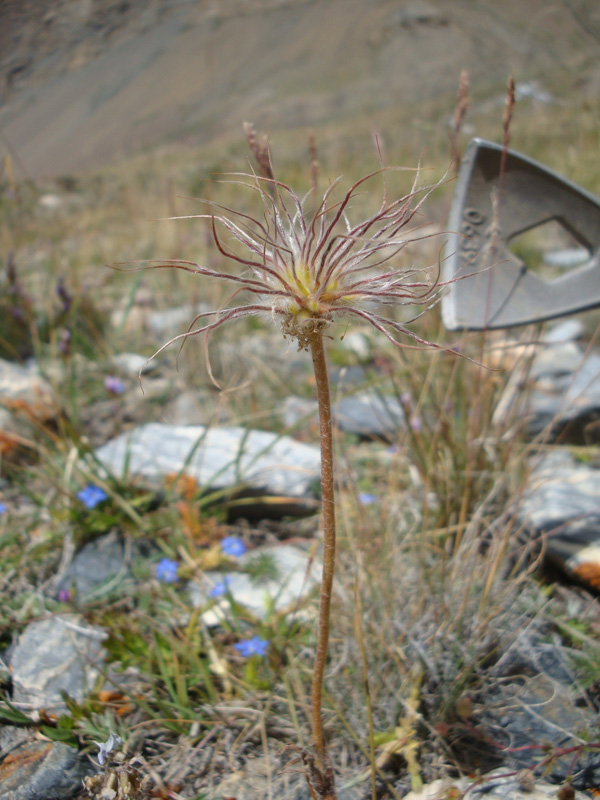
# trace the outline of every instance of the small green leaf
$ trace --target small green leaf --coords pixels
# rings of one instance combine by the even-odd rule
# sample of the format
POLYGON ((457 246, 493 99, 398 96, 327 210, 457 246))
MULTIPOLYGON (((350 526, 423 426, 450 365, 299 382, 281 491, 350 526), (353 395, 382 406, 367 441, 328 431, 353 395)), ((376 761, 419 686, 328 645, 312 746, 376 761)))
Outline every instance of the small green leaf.
POLYGON ((398 738, 395 730, 391 731, 385 732, 374 732, 374 743, 376 747, 380 747, 389 742, 393 741, 398 738))
POLYGON ((31 726, 35 724, 31 719, 11 704, 4 696, 0 701, 0 721, 10 725, 27 726, 31 726))
POLYGON ((61 742, 73 747, 78 747, 78 741, 73 731, 60 728, 56 728, 42 724, 39 729, 41 733, 51 740, 61 742))

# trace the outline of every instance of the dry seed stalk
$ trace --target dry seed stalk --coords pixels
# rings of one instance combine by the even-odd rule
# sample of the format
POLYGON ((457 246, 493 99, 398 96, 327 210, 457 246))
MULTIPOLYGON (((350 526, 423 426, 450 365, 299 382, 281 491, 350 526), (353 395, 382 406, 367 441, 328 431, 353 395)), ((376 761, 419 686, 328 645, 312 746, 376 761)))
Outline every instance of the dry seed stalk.
POLYGON ((323 531, 323 569, 320 593, 317 644, 312 681, 311 702, 313 741, 317 758, 317 764, 322 770, 326 762, 326 748, 322 724, 322 688, 327 655, 330 623, 330 607, 335 565, 336 543, 335 500, 334 489, 334 461, 330 391, 322 331, 317 331, 311 339, 310 344, 315 377, 319 412, 321 455, 321 484, 323 531))
POLYGON ((313 192, 316 194, 318 190, 319 174, 319 165, 315 133, 311 131, 309 134, 309 140, 308 142, 311 174, 311 184, 313 192))
POLYGON ((460 161, 459 142, 460 133, 464 119, 469 107, 469 76, 467 70, 463 69, 460 74, 456 105, 453 120, 453 124, 450 136, 451 141, 452 159, 452 169, 454 173, 458 173, 460 161))

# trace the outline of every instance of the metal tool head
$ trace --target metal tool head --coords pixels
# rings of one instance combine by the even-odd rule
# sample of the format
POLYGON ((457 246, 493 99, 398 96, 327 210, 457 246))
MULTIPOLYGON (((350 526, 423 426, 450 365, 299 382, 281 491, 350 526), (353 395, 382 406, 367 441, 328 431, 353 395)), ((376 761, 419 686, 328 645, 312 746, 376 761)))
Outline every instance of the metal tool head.
POLYGON ((444 264, 443 280, 451 282, 442 301, 442 316, 446 328, 477 330, 508 327, 546 320, 600 306, 600 200, 542 165, 516 152, 507 150, 504 160, 502 146, 475 138, 469 145, 462 162, 449 222, 450 231, 449 255, 444 264), (539 226, 542 238, 549 222, 557 223, 583 250, 584 263, 558 276, 543 275, 510 248, 516 237, 539 226))

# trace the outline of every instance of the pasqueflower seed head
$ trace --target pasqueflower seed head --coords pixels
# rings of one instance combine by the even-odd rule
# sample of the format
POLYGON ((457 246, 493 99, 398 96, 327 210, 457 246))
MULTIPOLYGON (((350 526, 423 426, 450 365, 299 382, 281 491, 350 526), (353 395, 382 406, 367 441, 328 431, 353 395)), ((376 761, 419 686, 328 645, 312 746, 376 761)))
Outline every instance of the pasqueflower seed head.
POLYGON ((212 212, 169 219, 209 219, 217 248, 224 257, 238 266, 237 271, 229 273, 182 260, 149 261, 146 268, 175 268, 219 280, 235 288, 229 299, 219 310, 204 312, 195 318, 187 331, 169 341, 158 352, 175 341, 202 334, 208 335, 226 323, 251 315, 261 314, 280 320, 284 334, 295 338, 301 348, 306 348, 312 335, 339 319, 352 319, 369 323, 395 344, 405 346, 397 337, 407 336, 419 345, 432 346, 406 327, 406 323, 377 312, 376 307, 431 306, 439 297, 439 264, 433 278, 425 269, 394 265, 394 260, 409 243, 427 237, 407 228, 429 195, 440 183, 419 187, 419 170, 409 193, 398 199, 388 200, 385 177, 388 168, 382 168, 360 179, 338 196, 339 179, 332 183, 313 212, 304 211, 306 203, 287 185, 271 178, 233 173, 230 181, 255 192, 262 203, 262 216, 252 216, 208 201, 212 212), (351 222, 352 202, 371 180, 383 177, 382 199, 377 212, 358 222, 351 222))

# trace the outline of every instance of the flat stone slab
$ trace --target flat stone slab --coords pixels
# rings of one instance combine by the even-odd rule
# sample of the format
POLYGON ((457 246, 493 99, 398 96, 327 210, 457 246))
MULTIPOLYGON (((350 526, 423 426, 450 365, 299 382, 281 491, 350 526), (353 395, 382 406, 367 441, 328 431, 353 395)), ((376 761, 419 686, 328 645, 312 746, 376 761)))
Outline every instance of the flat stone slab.
POLYGON ((82 778, 93 770, 90 763, 79 755, 77 750, 62 743, 27 740, 8 752, 0 762, 0 800, 69 800, 81 794, 82 778))
POLYGON ((18 411, 22 410, 35 419, 43 422, 53 418, 59 410, 50 385, 39 373, 37 365, 33 362, 27 366, 0 359, 0 405, 4 406, 11 410, 18 411))
POLYGON ((558 250, 547 251, 543 255, 543 260, 545 264, 556 267, 560 269, 568 270, 580 265, 589 260, 590 254, 587 248, 580 247, 576 248, 566 248, 558 250))
POLYGON ((129 566, 132 559, 140 556, 141 547, 139 543, 135 542, 128 548, 124 539, 119 535, 117 531, 113 531, 88 543, 75 555, 64 576, 55 587, 56 595, 62 590, 70 591, 74 589, 78 600, 87 600, 109 589, 130 576, 129 566))
MULTIPOLYGON (((556 800, 559 787, 546 781, 534 778, 529 782, 526 774, 505 776, 506 770, 501 768, 483 777, 476 787, 470 789, 474 782, 466 778, 460 779, 439 779, 429 784, 425 785, 421 791, 417 792, 412 791, 404 796, 404 800, 447 800, 448 797, 461 796, 469 790, 468 797, 478 798, 483 796, 488 800, 556 800)), ((587 800, 588 795, 579 791, 574 791, 573 800, 587 800)))
MULTIPOLYGON (((496 681, 486 693, 485 703, 478 714, 478 723, 489 738, 497 743, 505 771, 531 769, 549 754, 540 746, 546 743, 557 751, 581 744, 583 740, 593 741, 597 727, 597 714, 588 702, 583 702, 576 669, 570 650, 558 641, 549 641, 548 629, 532 621, 528 630, 523 630, 515 642, 503 652, 494 668, 496 681)), ((555 784, 562 784, 571 775, 574 788, 587 789, 595 785, 600 777, 600 754, 593 750, 581 754, 573 763, 573 753, 555 759, 544 772, 546 779, 555 784)))
POLYGON ((584 335, 585 331, 584 325, 579 319, 573 318, 567 318, 551 326, 544 337, 545 344, 556 344, 571 341, 575 341, 579 339, 584 335))
POLYGON ((302 424, 318 424, 318 405, 316 400, 291 395, 284 399, 280 405, 280 415, 285 427, 290 428, 302 424))
POLYGON ((340 430, 358 435, 364 438, 390 440, 397 438, 398 432, 406 428, 406 415, 403 407, 399 399, 393 396, 378 395, 371 392, 364 392, 341 399, 334 407, 334 419, 340 430))
MULTIPOLYGON (((391 441, 395 439, 400 431, 406 429, 406 412, 399 399, 394 396, 377 394, 372 391, 365 391, 341 399, 333 405, 332 413, 335 425, 343 432, 355 434, 364 439, 391 441)), ((318 422, 318 407, 316 401, 290 395, 282 404, 282 418, 285 424, 290 427, 306 421, 310 423, 318 422)))
MULTIPOLYGON (((322 566, 317 559, 311 559, 309 553, 291 545, 263 546, 248 552, 239 559, 240 569, 251 569, 253 561, 269 559, 274 575, 255 579, 247 572, 207 572, 200 580, 190 582, 189 587, 190 597, 194 607, 202 607, 211 602, 211 592, 214 588, 226 582, 228 591, 235 602, 242 605, 258 618, 263 619, 271 612, 291 611, 299 604, 312 588, 320 583, 322 566)), ((230 600, 225 596, 221 595, 214 606, 203 613, 203 620, 208 625, 217 625, 230 616, 230 600)))
POLYGON ((201 487, 208 488, 235 488, 244 485, 271 495, 301 497, 309 494, 313 483, 320 477, 320 453, 317 447, 297 442, 290 437, 277 435, 269 432, 233 427, 182 426, 151 423, 136 428, 109 441, 95 452, 95 456, 110 474, 122 479, 127 471, 129 477, 151 485, 162 484, 167 475, 183 473, 193 476, 201 487))
POLYGON ((545 345, 535 356, 528 369, 525 365, 519 366, 511 378, 495 412, 494 420, 499 423, 518 416, 526 420, 528 435, 533 438, 543 433, 547 441, 559 441, 580 444, 588 444, 600 441, 600 354, 595 352, 585 355, 581 347, 574 341, 559 341, 545 345))
POLYGON ((134 353, 125 352, 115 355, 111 360, 112 366, 124 374, 136 379, 140 374, 144 375, 155 370, 157 366, 154 361, 148 361, 147 357, 134 353))
POLYGON ((567 451, 558 448, 546 454, 539 460, 530 477, 528 485, 516 508, 516 522, 543 539, 546 550, 546 557, 571 577, 583 582, 595 589, 600 591, 600 471, 586 463, 579 462, 567 451))
POLYGON ((147 322, 148 326, 152 332, 159 336, 170 334, 176 334, 185 331, 196 315, 201 314, 209 310, 209 307, 203 304, 193 305, 190 304, 182 306, 147 312, 147 322))
POLYGON ((39 373, 37 365, 34 361, 27 366, 0 359, 0 452, 9 458, 13 452, 19 452, 20 447, 32 447, 36 436, 36 425, 49 422, 57 416, 59 408, 49 383, 39 373))
POLYGON ((10 657, 13 687, 12 701, 27 713, 33 709, 42 709, 61 714, 66 708, 61 691, 80 702, 92 688, 104 664, 104 651, 102 643, 108 636, 102 629, 88 625, 79 614, 65 614, 30 623, 19 638, 10 657))

